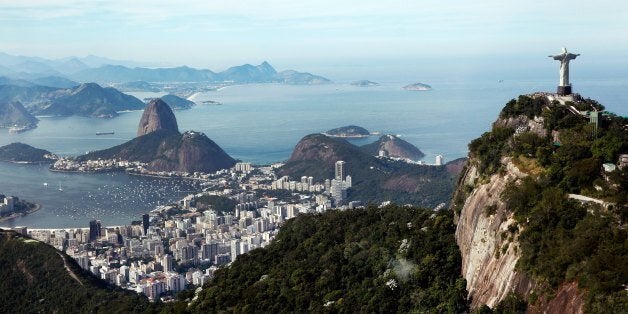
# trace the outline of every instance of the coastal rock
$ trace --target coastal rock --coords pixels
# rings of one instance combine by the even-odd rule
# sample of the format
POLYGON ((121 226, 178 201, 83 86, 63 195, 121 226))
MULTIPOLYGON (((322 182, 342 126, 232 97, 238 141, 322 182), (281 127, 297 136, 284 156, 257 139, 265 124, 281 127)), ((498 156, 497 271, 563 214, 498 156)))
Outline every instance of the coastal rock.
POLYGON ((137 136, 142 136, 154 131, 163 129, 178 132, 178 127, 176 119, 173 112, 166 102, 160 99, 153 99, 148 105, 143 112, 138 129, 137 136))
POLYGON ((375 142, 362 146, 362 150, 374 156, 378 156, 380 151, 384 152, 386 156, 414 160, 418 160, 426 156, 417 147, 404 140, 403 140, 396 136, 392 135, 383 135, 375 142))

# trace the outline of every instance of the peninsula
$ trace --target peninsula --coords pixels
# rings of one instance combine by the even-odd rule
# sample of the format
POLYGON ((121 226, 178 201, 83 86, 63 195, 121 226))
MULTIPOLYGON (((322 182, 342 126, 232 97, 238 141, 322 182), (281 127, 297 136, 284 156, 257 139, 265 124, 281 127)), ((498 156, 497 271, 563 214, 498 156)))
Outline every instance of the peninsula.
POLYGON ((21 200, 17 197, 0 194, 0 222, 12 219, 32 213, 40 209, 42 205, 21 200))
POLYGON ((58 157, 54 154, 48 151, 43 149, 39 149, 23 143, 16 142, 0 147, 0 161, 3 161, 17 163, 50 163, 55 161, 58 157))

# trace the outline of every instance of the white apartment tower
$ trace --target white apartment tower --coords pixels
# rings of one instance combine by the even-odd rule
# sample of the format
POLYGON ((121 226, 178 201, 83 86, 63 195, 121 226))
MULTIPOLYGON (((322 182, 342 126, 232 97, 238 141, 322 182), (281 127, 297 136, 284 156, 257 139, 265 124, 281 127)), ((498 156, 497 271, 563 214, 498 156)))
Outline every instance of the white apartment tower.
POLYGON ((442 155, 437 155, 435 159, 435 165, 437 165, 438 166, 443 165, 444 160, 442 155))

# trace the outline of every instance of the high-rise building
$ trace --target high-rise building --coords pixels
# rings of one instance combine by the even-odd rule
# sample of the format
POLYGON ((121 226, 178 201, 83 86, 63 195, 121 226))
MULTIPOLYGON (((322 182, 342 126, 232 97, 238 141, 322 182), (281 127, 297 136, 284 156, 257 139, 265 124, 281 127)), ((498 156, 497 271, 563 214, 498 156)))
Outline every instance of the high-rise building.
POLYGON ((163 270, 164 272, 168 272, 173 270, 173 256, 169 254, 167 254, 162 257, 161 265, 162 263, 163 270))
POLYGON ((344 166, 345 168, 345 162, 341 160, 340 160, 335 163, 335 179, 338 180, 342 181, 345 175, 345 171, 344 166))
POLYGON ((443 165, 444 159, 442 155, 437 155, 435 159, 435 165, 439 166, 442 165, 443 165))
POLYGON ((146 235, 149 227, 150 219, 148 214, 143 214, 142 217, 142 223, 144 234, 145 235, 146 235))
POLYGON ((89 241, 91 242, 96 240, 100 238, 101 236, 101 221, 99 220, 91 220, 89 224, 90 231, 89 234, 89 241))
POLYGON ((231 261, 235 261, 236 258, 239 254, 240 256, 240 240, 238 239, 232 239, 231 242, 230 252, 231 256, 231 261))

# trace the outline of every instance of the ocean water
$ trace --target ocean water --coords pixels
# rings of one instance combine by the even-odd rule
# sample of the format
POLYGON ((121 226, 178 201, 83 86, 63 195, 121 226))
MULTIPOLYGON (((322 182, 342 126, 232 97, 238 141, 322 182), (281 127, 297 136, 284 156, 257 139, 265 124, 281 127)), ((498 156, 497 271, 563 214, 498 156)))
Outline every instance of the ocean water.
MULTIPOLYGON (((286 160, 296 144, 303 136, 350 124, 358 125, 373 131, 397 135, 416 146, 426 154, 425 161, 432 164, 436 155, 443 155, 447 161, 466 156, 468 142, 487 131, 505 103, 516 96, 537 91, 552 91, 556 87, 554 81, 521 80, 517 81, 427 82, 435 89, 421 92, 400 89, 409 82, 386 83, 376 87, 357 87, 346 84, 335 84, 319 86, 290 86, 275 84, 259 84, 232 86, 213 92, 199 94, 193 99, 199 104, 190 110, 175 111, 180 130, 194 130, 203 132, 235 158, 257 164, 263 164, 286 160), (205 100, 218 101, 221 105, 201 104, 205 100)), ((8 222, 2 222, 0 226, 19 225, 46 227, 86 226, 90 219, 100 219, 110 225, 128 223, 154 207, 156 203, 175 199, 197 187, 174 180, 131 177, 124 174, 65 174, 49 172, 44 166, 22 165, 0 163, 0 193, 18 196, 45 205, 39 212, 8 222), (59 182, 65 191, 58 192, 59 182), (48 182, 48 188, 43 188, 43 182, 48 182)), ((123 113, 114 119, 98 119, 78 117, 40 118, 39 128, 20 134, 10 134, 0 130, 0 145, 18 141, 62 155, 76 155, 121 144, 135 136, 141 111, 123 113), (112 132, 116 134, 96 136, 95 132, 112 132)), ((606 80, 585 80, 573 88, 582 95, 600 101, 608 110, 624 116, 628 114, 628 81, 606 80)), ((153 93, 130 93, 140 98, 160 96, 153 93)), ((363 145, 377 138, 357 141, 363 145)))

